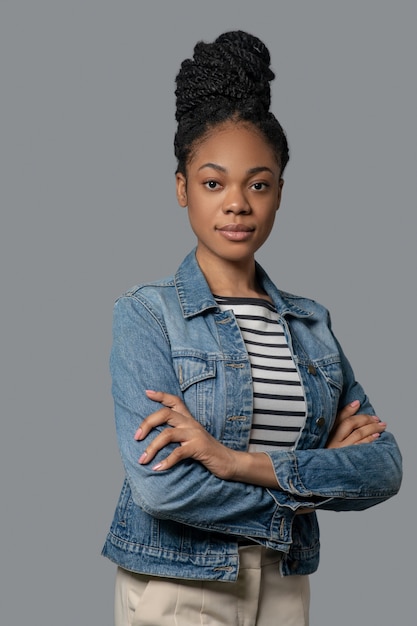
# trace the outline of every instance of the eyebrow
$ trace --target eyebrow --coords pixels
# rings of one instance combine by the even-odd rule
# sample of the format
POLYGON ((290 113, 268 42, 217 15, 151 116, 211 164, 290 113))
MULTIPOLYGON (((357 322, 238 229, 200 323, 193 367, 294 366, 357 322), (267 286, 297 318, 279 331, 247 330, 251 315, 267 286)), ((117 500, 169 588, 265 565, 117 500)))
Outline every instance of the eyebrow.
MULTIPOLYGON (((200 167, 198 171, 200 171, 205 168, 211 168, 218 171, 223 173, 227 173, 227 169, 219 164, 209 162, 204 164, 200 167)), ((257 166, 249 169, 246 173, 249 175, 251 175, 267 171, 274 175, 274 172, 269 167, 265 166, 257 166)))

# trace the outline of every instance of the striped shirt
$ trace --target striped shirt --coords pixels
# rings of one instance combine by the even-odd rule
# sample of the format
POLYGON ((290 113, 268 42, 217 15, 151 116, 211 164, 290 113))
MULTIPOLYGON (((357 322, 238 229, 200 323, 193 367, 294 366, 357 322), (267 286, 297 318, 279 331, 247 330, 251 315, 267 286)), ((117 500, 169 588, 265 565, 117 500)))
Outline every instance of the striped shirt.
POLYGON ((251 365, 253 385, 253 417, 249 448, 249 452, 260 452, 277 449, 292 449, 297 441, 306 419, 306 405, 302 385, 286 339, 283 327, 279 320, 277 312, 272 303, 260 298, 224 297, 214 296, 221 310, 233 310, 245 343, 251 365))

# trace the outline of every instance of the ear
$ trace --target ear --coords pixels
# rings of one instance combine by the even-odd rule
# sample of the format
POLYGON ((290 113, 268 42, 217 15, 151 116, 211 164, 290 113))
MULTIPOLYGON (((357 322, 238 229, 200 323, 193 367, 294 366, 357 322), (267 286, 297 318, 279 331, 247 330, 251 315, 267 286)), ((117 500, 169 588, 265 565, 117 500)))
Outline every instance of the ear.
POLYGON ((281 178, 280 177, 279 183, 277 197, 277 203, 276 210, 277 212, 280 206, 282 194, 283 184, 284 186, 284 180, 281 178))
POLYGON ((185 176, 181 173, 176 173, 176 192, 178 204, 182 207, 186 207, 188 202, 187 197, 187 187, 186 180, 185 176))

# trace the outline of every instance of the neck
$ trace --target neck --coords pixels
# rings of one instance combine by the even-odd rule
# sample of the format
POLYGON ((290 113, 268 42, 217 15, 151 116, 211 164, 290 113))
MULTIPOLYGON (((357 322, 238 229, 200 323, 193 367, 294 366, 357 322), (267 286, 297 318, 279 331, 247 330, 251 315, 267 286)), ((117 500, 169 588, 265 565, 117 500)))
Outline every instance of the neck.
POLYGON ((219 296, 238 297, 266 297, 266 295, 257 282, 255 268, 255 261, 253 257, 244 262, 239 261, 239 263, 222 259, 211 259, 201 258, 197 251, 196 257, 201 270, 205 277, 212 293, 219 296))

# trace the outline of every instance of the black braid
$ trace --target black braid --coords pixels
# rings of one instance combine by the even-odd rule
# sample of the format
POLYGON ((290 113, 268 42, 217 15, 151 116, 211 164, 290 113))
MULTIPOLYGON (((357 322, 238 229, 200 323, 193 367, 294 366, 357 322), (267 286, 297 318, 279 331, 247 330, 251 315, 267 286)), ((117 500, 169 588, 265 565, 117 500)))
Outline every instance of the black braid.
POLYGON ((177 172, 186 173, 186 165, 197 142, 202 140, 213 127, 228 120, 249 121, 257 127, 274 150, 282 173, 289 159, 288 143, 284 131, 276 118, 269 110, 271 99, 270 82, 276 77, 270 67, 270 54, 264 43, 256 37, 242 31, 233 31, 222 34, 211 44, 200 42, 195 45, 193 58, 184 60, 176 79, 176 118, 178 126, 174 142, 175 154, 178 161, 177 172))

